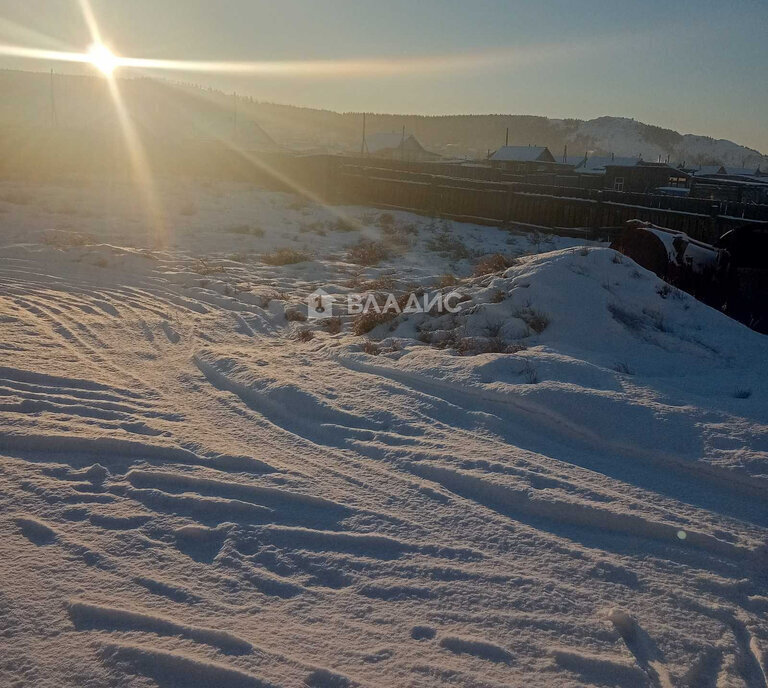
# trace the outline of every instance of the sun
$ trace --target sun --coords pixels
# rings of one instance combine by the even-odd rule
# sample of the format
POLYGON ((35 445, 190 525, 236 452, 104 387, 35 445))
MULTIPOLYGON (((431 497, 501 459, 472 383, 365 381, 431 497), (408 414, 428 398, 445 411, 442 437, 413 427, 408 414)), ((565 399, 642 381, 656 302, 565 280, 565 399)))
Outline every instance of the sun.
POLYGON ((91 63, 106 76, 111 76, 116 67, 119 65, 119 60, 108 47, 100 43, 95 43, 89 49, 88 56, 91 63))

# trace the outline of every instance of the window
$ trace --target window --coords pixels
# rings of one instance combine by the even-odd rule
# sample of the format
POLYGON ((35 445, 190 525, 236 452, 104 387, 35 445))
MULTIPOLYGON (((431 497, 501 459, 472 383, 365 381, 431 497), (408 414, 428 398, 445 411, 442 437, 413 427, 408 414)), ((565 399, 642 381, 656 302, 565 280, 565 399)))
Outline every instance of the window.
POLYGON ((620 191, 620 192, 624 190, 624 181, 625 183, 624 177, 615 177, 614 180, 614 187, 613 187, 615 191, 620 191))

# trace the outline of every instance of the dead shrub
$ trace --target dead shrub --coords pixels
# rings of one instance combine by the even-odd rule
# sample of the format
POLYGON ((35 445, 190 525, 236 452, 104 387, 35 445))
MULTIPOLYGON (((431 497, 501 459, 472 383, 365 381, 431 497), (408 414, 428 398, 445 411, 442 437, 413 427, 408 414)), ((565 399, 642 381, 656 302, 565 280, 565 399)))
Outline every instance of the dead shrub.
POLYGON ((510 267, 514 264, 514 259, 499 253, 485 256, 476 263, 473 269, 474 276, 482 276, 503 271, 510 267))
POLYGON ((361 282, 357 285, 361 291, 392 291, 398 282, 393 274, 384 274, 366 282, 361 282))
POLYGON ((311 259, 309 255, 305 252, 289 248, 282 248, 270 253, 262 254, 261 259, 265 264, 275 266, 282 266, 291 264, 295 264, 307 261, 311 259))
POLYGON ((411 223, 401 223, 397 224, 381 225, 381 232, 387 237, 388 243, 396 247, 400 250, 406 250, 412 246, 413 242, 412 237, 418 235, 418 229, 416 225, 411 223))
POLYGON ((369 355, 377 356, 381 353, 381 349, 379 345, 372 341, 367 339, 362 343, 362 348, 363 352, 369 355))
POLYGON ((285 317, 287 321, 292 322, 303 322, 307 320, 307 316, 299 310, 295 309, 285 310, 285 317))
POLYGON ((397 315, 395 311, 377 312, 373 309, 358 316, 353 323, 353 330, 354 334, 359 336, 367 333, 373 330, 377 326, 390 321, 394 319, 397 315))
POLYGON ((264 236, 265 232, 261 227, 244 224, 230 227, 225 230, 226 232, 235 234, 259 237, 260 238, 264 236))
POLYGON ((425 242, 426 248, 434 252, 451 261, 457 261, 469 258, 473 255, 465 244, 459 239, 454 238, 448 230, 443 230, 425 242))
POLYGON ((201 275, 205 275, 220 274, 226 272, 226 270, 224 266, 218 263, 213 263, 204 258, 198 258, 194 267, 194 272, 201 275))
POLYGON ((493 336, 488 339, 485 348, 485 353, 505 353, 507 350, 507 345, 503 337, 499 336, 493 336))
POLYGON ((378 222, 379 226, 383 229, 391 226, 395 223, 395 219, 391 212, 385 212, 380 214, 378 218, 378 222))
POLYGON ((297 341, 302 342, 306 342, 311 341, 314 337, 313 331, 307 328, 303 328, 298 330, 295 336, 296 336, 297 341))
POLYGON ((631 331, 637 332, 643 328, 643 318, 637 314, 627 309, 616 303, 612 303, 607 306, 608 311, 615 320, 631 331))
POLYGON ((81 246, 95 243, 95 238, 91 235, 86 233, 65 231, 61 230, 47 230, 42 237, 42 242, 47 245, 63 248, 81 246))
POLYGON ((661 332, 670 332, 669 328, 666 323, 663 312, 650 308, 643 308, 642 311, 647 318, 650 325, 655 329, 661 332))
POLYGON ((459 279, 450 273, 445 273, 440 276, 436 282, 436 286, 439 288, 445 288, 449 287, 454 286, 459 283, 459 279))
POLYGON ((524 321, 530 329, 537 334, 541 334, 546 329, 550 323, 549 317, 545 314, 529 307, 518 310, 514 316, 524 321))
POLYGON ((342 319, 338 316, 332 316, 334 317, 327 318, 322 321, 322 326, 329 334, 333 335, 337 334, 341 331, 342 327, 342 319))
POLYGON ((340 217, 333 222, 329 223, 327 227, 330 231, 343 232, 351 232, 360 230, 360 224, 352 218, 340 217))
POLYGON ((506 298, 506 293, 502 290, 496 290, 492 296, 491 295, 490 303, 494 303, 494 304, 503 302, 506 298))
POLYGON ((427 344, 431 344, 433 340, 434 335, 430 330, 424 329, 418 329, 417 340, 423 343, 427 344))
POLYGON ((370 266, 375 265, 391 256, 391 252, 387 245, 380 241, 362 240, 348 249, 347 257, 348 261, 359 265, 370 266))

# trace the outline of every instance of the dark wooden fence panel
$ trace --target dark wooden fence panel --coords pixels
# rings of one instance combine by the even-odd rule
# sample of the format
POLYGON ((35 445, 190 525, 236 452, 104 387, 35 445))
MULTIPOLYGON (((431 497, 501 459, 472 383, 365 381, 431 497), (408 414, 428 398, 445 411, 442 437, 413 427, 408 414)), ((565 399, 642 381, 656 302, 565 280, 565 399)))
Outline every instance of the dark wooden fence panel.
POLYGON ((745 222, 768 220, 768 207, 743 204, 715 203, 704 200, 575 188, 546 186, 516 182, 501 182, 459 178, 422 172, 426 164, 406 168, 405 164, 374 167, 370 161, 359 162, 341 161, 336 198, 341 203, 377 205, 487 224, 524 224, 544 229, 581 230, 584 235, 601 228, 622 226, 627 220, 638 219, 686 233, 696 239, 711 242, 729 229, 745 222))

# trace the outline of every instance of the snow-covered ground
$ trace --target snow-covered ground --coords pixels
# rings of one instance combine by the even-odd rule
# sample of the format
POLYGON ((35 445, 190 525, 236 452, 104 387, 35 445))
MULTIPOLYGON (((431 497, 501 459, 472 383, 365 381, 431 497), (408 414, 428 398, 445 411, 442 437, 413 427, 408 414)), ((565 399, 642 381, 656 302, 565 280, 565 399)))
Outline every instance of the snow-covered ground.
POLYGON ((768 339, 691 299, 605 246, 363 208, 324 209, 292 196, 221 184, 160 187, 161 228, 149 229, 140 201, 130 188, 29 186, 3 182, 0 195, 0 686, 20 686, 655 686, 765 686, 768 663, 768 508, 768 339), (341 300, 347 292, 459 293, 458 313, 411 313, 369 324, 341 312, 332 320, 306 319, 308 295, 319 287, 341 300), (502 254, 507 267, 483 275, 484 254, 502 254))

